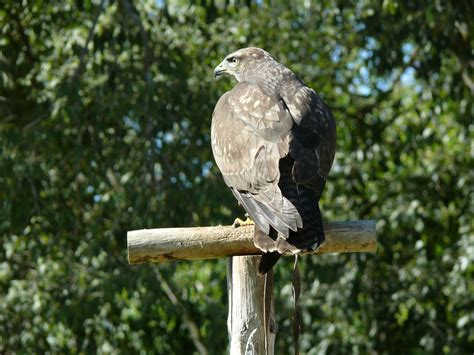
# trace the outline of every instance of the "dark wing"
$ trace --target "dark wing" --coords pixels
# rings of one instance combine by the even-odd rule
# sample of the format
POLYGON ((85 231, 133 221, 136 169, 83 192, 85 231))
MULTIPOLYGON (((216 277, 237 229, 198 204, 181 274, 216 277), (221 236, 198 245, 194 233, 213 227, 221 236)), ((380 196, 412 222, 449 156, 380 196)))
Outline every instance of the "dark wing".
POLYGON ((294 182, 315 190, 319 200, 334 159, 336 143, 336 126, 332 115, 329 109, 315 91, 305 86, 296 78, 293 75, 287 80, 290 81, 282 86, 286 89, 282 92, 282 98, 292 117, 295 124, 293 127, 289 145, 290 156, 294 159, 294 164, 292 170, 292 175, 294 182))
POLYGON ((225 182, 256 224, 264 233, 269 234, 271 226, 285 237, 289 237, 289 230, 295 231, 302 226, 302 219, 294 205, 283 196, 278 185, 280 176, 279 165, 280 159, 286 156, 289 151, 289 136, 293 125, 293 121, 282 100, 265 95, 257 86, 240 83, 231 91, 222 96, 218 102, 214 111, 211 131, 212 149, 217 164, 223 175, 225 182))

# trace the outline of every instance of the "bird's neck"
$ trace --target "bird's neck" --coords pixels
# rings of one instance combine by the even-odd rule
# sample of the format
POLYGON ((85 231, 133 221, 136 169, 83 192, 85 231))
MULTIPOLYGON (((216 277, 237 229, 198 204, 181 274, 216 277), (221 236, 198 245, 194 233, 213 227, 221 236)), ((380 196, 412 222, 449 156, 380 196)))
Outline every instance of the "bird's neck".
POLYGON ((293 77, 294 75, 291 71, 282 64, 278 63, 278 65, 270 67, 261 68, 257 66, 248 72, 240 78, 239 82, 242 82, 258 86, 262 91, 264 93, 269 96, 280 96, 281 89, 283 84, 289 77, 293 77))

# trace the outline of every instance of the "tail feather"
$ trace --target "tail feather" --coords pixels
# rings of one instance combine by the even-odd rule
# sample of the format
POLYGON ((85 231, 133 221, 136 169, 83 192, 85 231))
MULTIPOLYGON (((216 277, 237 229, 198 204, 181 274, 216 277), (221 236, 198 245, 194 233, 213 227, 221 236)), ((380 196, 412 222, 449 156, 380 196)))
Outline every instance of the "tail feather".
POLYGON ((274 251, 276 252, 269 252, 263 253, 259 263, 258 270, 259 275, 263 275, 269 272, 277 262, 280 258, 282 254, 278 253, 280 252, 274 251))
POLYGON ((259 228, 256 224, 255 226, 254 231, 254 245, 259 249, 265 253, 269 253, 272 252, 277 251, 277 248, 275 238, 271 237, 276 233, 268 233, 268 234, 261 230, 259 228))

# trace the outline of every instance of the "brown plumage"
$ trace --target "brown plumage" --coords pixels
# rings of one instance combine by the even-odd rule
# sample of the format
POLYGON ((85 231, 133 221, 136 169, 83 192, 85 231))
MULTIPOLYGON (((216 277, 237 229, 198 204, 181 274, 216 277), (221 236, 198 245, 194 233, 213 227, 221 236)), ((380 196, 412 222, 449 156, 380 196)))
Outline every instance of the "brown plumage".
POLYGON ((335 122, 329 109, 314 90, 306 86, 291 70, 279 63, 267 52, 259 48, 251 47, 239 50, 229 55, 215 69, 215 77, 225 73, 235 76, 238 83, 232 90, 222 95, 215 107, 212 120, 211 137, 214 157, 227 185, 255 223, 254 244, 264 252, 259 267, 259 273, 267 273, 285 252, 293 253, 318 248, 324 240, 324 232, 318 203, 334 158, 336 138, 335 122))

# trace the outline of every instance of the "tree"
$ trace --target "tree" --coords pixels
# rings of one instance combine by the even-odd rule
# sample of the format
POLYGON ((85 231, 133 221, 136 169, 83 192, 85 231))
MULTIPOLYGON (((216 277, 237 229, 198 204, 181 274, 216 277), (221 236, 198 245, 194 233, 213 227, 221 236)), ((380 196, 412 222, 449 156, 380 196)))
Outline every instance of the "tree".
MULTIPOLYGON (((301 263, 303 278, 303 318, 302 351, 309 353, 400 353, 461 353, 474 347, 473 227, 472 178, 472 65, 472 6, 466 2, 416 3, 405 1, 334 1, 278 3, 164 2, 123 0, 50 3, 39 0, 27 2, 7 1, 0 11, 0 83, 0 232, 4 243, 0 253, 0 352, 124 352, 177 353, 194 350, 201 341, 210 353, 221 353, 227 342, 225 327, 226 306, 224 262, 185 263, 129 268, 125 255, 125 231, 139 228, 229 223, 241 212, 212 162, 209 140, 210 117, 217 98, 231 86, 228 80, 214 81, 211 70, 230 51, 248 45, 264 47, 299 74, 306 83, 317 90, 332 107, 338 124, 338 153, 322 205, 325 220, 378 219, 381 247, 376 256, 356 255, 305 258, 301 263), (199 328, 197 339, 190 337, 188 329, 194 325, 199 328), (177 308, 168 300, 173 294, 180 303, 177 308)), ((291 350, 290 260, 277 268, 279 332, 276 349, 291 350)))

